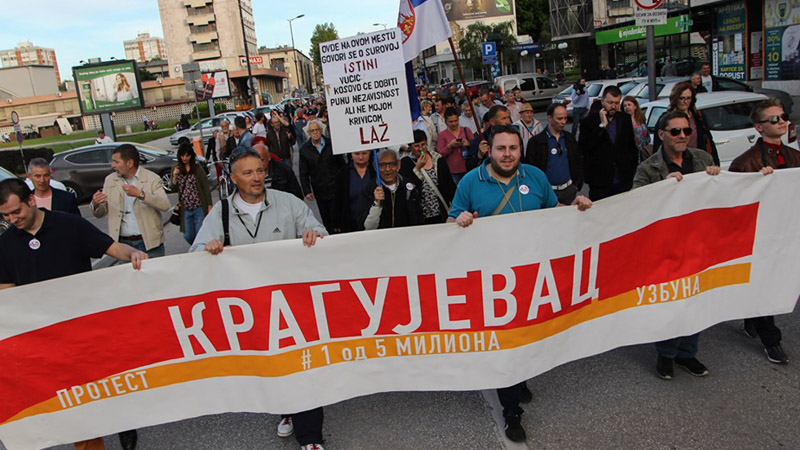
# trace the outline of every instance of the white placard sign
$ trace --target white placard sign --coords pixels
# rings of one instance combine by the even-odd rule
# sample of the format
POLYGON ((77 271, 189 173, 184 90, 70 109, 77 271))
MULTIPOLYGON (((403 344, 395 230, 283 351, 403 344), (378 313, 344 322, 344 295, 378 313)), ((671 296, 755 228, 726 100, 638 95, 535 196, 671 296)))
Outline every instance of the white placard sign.
POLYGON ((644 26, 663 25, 667 23, 667 9, 651 9, 649 10, 637 10, 635 13, 635 22, 636 26, 644 26))
POLYGON ((410 110, 401 41, 402 34, 398 27, 373 33, 360 35, 320 44, 320 50, 331 131, 333 152, 337 154, 368 150, 390 146, 407 144, 413 140, 410 110))

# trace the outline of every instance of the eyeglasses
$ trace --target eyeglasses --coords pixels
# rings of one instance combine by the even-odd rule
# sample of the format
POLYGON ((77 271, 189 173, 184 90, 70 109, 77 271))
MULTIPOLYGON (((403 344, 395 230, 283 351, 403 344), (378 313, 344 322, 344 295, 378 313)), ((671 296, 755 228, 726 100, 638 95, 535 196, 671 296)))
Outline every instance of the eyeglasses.
POLYGON ((395 167, 399 164, 395 161, 396 162, 388 162, 378 163, 379 168, 382 169, 390 168, 395 167))
POLYGON ((684 128, 674 128, 666 130, 671 136, 675 137, 679 136, 682 132, 686 137, 691 136, 693 132, 692 128, 688 127, 684 128))
POLYGON ((769 116, 767 119, 756 122, 759 123, 763 123, 768 122, 773 125, 777 124, 781 120, 785 121, 783 122, 788 122, 789 117, 788 114, 784 113, 782 114, 769 116))
POLYGON ((691 101, 692 99, 692 97, 690 96, 682 96, 678 98, 680 99, 678 100, 683 101, 691 101))

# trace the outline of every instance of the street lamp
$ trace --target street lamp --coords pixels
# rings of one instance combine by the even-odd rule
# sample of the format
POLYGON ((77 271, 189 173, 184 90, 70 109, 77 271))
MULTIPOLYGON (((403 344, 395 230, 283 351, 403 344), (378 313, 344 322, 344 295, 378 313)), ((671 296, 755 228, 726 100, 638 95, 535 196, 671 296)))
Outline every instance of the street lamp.
POLYGON ((252 71, 250 62, 249 57, 249 52, 246 35, 244 23, 243 11, 242 9, 241 0, 238 0, 238 4, 239 8, 241 25, 242 27, 243 41, 245 53, 246 62, 248 71, 248 78, 247 85, 250 91, 250 96, 252 108, 256 108, 255 93, 255 86, 253 82, 252 75, 252 71))
POLYGON ((386 30, 388 25, 389 24, 379 23, 374 23, 373 26, 382 26, 384 30, 386 30))
POLYGON ((290 28, 290 32, 292 44, 292 52, 294 61, 295 75, 296 76, 298 85, 300 81, 297 58, 294 40, 293 36, 292 23, 293 21, 298 19, 304 17, 304 14, 301 14, 291 19, 287 19, 289 23, 290 28))

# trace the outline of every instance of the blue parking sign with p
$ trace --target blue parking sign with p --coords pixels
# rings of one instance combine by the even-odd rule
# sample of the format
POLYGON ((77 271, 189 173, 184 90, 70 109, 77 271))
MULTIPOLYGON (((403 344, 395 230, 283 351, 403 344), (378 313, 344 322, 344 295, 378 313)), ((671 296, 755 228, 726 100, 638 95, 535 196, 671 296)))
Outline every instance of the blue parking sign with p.
POLYGON ((482 56, 487 57, 496 56, 496 43, 494 42, 483 42, 482 45, 482 56))

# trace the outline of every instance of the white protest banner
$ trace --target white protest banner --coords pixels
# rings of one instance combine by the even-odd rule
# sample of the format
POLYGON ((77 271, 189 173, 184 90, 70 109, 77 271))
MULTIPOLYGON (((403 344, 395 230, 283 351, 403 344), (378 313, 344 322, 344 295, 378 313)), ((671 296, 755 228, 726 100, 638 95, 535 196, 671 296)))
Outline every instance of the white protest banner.
POLYGON ((320 50, 331 133, 333 152, 339 154, 410 143, 413 139, 410 110, 401 43, 402 34, 397 27, 385 30, 319 44, 320 50))
POLYGON ((585 213, 572 207, 480 218, 467 229, 450 224, 362 232, 325 237, 310 249, 295 240, 228 248, 220 255, 188 254, 148 260, 138 272, 127 265, 0 291, 0 359, 7 364, 0 374, 0 438, 9 450, 39 448, 202 415, 238 411, 281 413, 306 410, 360 396, 389 391, 472 390, 509 386, 567 362, 623 346, 689 335, 726 320, 791 312, 800 291, 800 237, 792 225, 800 222, 800 169, 786 169, 772 175, 723 173, 715 177, 700 173, 651 185, 598 202, 585 213))

